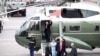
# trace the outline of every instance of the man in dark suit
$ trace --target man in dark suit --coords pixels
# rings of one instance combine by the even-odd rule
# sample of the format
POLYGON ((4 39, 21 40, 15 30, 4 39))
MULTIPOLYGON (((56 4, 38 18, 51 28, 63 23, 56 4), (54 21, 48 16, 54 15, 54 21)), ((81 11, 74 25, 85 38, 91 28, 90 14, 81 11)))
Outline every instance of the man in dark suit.
POLYGON ((45 28, 44 32, 45 36, 47 42, 50 42, 50 38, 51 32, 50 28, 52 24, 51 20, 50 22, 46 21, 45 24, 45 28))
POLYGON ((64 56, 65 51, 66 47, 66 44, 64 40, 63 42, 63 38, 60 38, 59 41, 56 46, 57 56, 64 56))
POLYGON ((49 42, 45 49, 45 56, 51 56, 51 46, 49 42))
POLYGON ((71 49, 70 56, 77 56, 77 50, 74 44, 75 43, 71 43, 72 51, 71 49))

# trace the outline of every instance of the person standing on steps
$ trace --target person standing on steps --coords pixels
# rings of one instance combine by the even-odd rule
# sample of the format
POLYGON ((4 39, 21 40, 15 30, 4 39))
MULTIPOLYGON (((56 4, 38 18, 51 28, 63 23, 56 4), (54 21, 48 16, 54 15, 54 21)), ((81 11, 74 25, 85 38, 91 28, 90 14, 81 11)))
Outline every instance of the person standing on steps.
POLYGON ((51 29, 50 29, 52 24, 51 20, 50 22, 46 21, 45 24, 45 28, 44 32, 45 36, 47 42, 51 42, 50 41, 51 29))

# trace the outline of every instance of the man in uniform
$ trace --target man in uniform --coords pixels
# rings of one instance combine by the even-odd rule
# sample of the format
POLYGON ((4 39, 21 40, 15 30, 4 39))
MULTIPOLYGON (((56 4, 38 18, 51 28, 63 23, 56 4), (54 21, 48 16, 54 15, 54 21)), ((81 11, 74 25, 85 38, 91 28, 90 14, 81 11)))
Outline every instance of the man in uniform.
POLYGON ((35 37, 30 37, 29 49, 30 51, 30 56, 34 56, 34 48, 36 44, 36 42, 35 37))

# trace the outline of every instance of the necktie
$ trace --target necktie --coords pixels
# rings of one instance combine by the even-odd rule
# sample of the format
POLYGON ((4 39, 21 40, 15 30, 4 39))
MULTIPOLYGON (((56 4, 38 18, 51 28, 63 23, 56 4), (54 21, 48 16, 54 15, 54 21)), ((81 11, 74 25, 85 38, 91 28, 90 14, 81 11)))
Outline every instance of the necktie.
POLYGON ((46 24, 46 28, 47 30, 47 26, 46 24))
POLYGON ((60 53, 62 50, 62 43, 60 43, 60 53))

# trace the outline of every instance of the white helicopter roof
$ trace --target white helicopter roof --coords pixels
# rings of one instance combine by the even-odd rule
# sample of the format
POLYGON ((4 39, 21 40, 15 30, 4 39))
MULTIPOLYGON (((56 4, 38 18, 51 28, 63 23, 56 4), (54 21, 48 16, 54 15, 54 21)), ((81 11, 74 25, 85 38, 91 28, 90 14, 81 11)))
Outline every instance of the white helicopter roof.
MULTIPOLYGON (((80 3, 71 3, 71 6, 61 6, 61 7, 44 7, 38 10, 37 10, 37 13, 33 17, 40 17, 39 20, 50 20, 51 18, 52 20, 56 21, 56 18, 58 20, 59 19, 61 22, 62 18, 59 19, 60 18, 55 16, 54 17, 51 17, 51 16, 49 17, 49 16, 47 16, 44 14, 44 12, 41 12, 46 10, 46 11, 52 10, 53 9, 53 10, 61 10, 62 8, 84 9, 84 10, 97 11, 97 12, 100 12, 100 7, 95 4, 83 3, 83 2, 80 2, 80 3), (61 19, 61 20, 60 19, 61 19)), ((100 18, 100 14, 94 16, 91 16, 85 19, 81 18, 74 19, 72 18, 72 19, 63 19, 63 20, 69 20, 70 21, 70 20, 75 20, 76 21, 81 19, 81 20, 91 20, 92 18, 93 20, 100 20, 98 18, 100 18)), ((46 13, 47 14, 47 12, 46 13)))
MULTIPOLYGON (((49 7, 45 7, 48 9, 56 9, 67 8, 71 8, 82 9, 89 10, 96 11, 100 12, 100 8, 97 4, 93 4, 85 2, 81 2, 77 3, 71 3, 71 4, 67 6, 68 5, 64 6, 56 7, 55 6, 49 7)), ((68 4, 70 3, 66 3, 64 4, 68 4)))
POLYGON ((90 10, 96 11, 100 12, 100 7, 96 4, 85 2, 82 2, 78 3, 73 3, 72 5, 73 9, 74 7, 77 8, 90 10))

